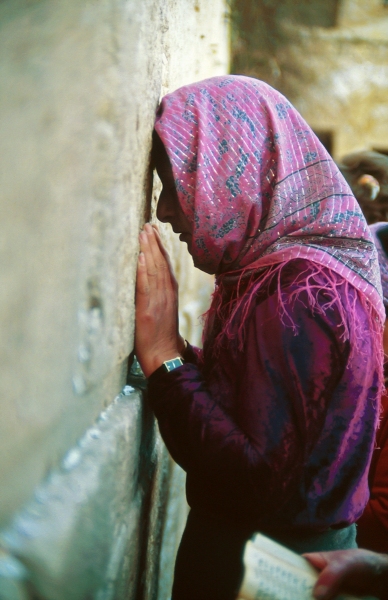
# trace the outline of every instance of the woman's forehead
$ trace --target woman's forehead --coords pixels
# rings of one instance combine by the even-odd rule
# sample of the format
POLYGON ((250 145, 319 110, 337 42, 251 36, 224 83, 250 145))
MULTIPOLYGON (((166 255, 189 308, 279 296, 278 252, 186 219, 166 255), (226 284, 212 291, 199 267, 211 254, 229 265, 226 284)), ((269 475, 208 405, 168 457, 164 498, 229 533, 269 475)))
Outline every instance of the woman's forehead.
POLYGON ((155 131, 153 135, 152 156, 152 164, 156 169, 160 177, 165 179, 169 178, 173 178, 173 174, 171 164, 169 159, 165 148, 159 136, 155 131))

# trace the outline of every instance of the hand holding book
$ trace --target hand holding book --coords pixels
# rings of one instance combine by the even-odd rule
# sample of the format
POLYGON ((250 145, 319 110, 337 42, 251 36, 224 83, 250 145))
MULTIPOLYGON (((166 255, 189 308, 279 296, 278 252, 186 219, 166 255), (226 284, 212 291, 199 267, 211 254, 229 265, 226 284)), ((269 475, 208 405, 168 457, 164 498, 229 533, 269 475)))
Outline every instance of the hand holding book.
MULTIPOLYGON (((254 538, 246 544, 244 555, 245 574, 237 600, 312 600, 316 597, 314 593, 319 592, 319 588, 316 584, 319 578, 319 573, 306 559, 261 534, 257 534, 254 538)), ((338 600, 357 600, 356 596, 344 595, 338 596, 326 595, 325 599, 334 598, 338 600)), ((327 594, 330 590, 320 588, 327 594)), ((328 556, 334 553, 320 553, 328 556)), ((368 599, 372 598, 369 594, 368 599)))
POLYGON ((332 600, 340 590, 347 589, 359 595, 365 594, 384 600, 388 600, 388 555, 375 553, 361 548, 359 549, 343 550, 304 554, 305 558, 320 571, 318 579, 314 589, 314 595, 319 600, 332 600))

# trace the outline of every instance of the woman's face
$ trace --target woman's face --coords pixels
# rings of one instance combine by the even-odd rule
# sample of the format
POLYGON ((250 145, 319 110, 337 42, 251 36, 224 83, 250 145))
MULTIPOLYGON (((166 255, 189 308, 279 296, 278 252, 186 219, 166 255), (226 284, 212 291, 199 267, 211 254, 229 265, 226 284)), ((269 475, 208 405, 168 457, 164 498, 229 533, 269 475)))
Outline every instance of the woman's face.
POLYGON ((178 200, 173 173, 169 159, 165 149, 159 138, 154 137, 153 154, 153 160, 158 174, 163 186, 158 202, 156 214, 158 219, 164 223, 170 223, 175 233, 180 234, 179 239, 187 243, 189 253, 191 249, 192 237, 192 228, 188 220, 184 214, 178 200))

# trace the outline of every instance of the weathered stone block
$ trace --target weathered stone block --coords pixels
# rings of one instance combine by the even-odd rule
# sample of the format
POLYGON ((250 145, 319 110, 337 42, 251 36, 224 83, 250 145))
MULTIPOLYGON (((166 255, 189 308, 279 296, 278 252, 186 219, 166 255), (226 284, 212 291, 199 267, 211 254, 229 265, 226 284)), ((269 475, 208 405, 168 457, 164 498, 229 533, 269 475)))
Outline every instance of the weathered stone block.
MULTIPOLYGON (((24 600, 29 596, 24 580, 29 580, 39 597, 49 600, 129 598, 167 600, 171 583, 173 560, 187 508, 183 496, 184 474, 172 464, 158 434, 153 417, 137 393, 111 402, 126 382, 128 357, 134 346, 134 294, 139 230, 146 219, 155 217, 149 201, 149 157, 155 109, 162 94, 186 83, 228 71, 228 31, 225 0, 68 0, 4 0, 0 4, 0 150, 2 157, 0 219, 0 388, 2 418, 0 422, 0 527, 8 553, 0 561, 0 598, 24 600), (10 566, 20 566, 19 577, 10 577, 10 566), (96 426, 89 427, 101 415, 96 426)), ((162 234, 170 249, 180 282, 183 335, 198 343, 200 336, 195 316, 204 310, 212 281, 194 270, 184 245, 172 239, 171 229, 164 227, 162 234)))
MULTIPOLYGON (((105 600, 138 598, 141 590, 145 588, 144 598, 156 598, 160 548, 167 500, 166 488, 170 466, 170 460, 158 433, 151 414, 142 400, 140 392, 124 388, 129 395, 120 394, 100 416, 96 423, 65 456, 60 469, 54 469, 45 482, 36 488, 33 498, 21 512, 15 515, 12 524, 1 533, 0 542, 28 570, 26 580, 31 583, 39 598, 50 600, 83 600, 87 598, 105 600)), ((6 594, 5 583, 17 585, 19 578, 4 577, 0 597, 8 600, 10 592, 6 594)), ((173 555, 166 559, 172 564, 173 555)), ((0 554, 0 586, 1 582, 1 558, 0 554)))

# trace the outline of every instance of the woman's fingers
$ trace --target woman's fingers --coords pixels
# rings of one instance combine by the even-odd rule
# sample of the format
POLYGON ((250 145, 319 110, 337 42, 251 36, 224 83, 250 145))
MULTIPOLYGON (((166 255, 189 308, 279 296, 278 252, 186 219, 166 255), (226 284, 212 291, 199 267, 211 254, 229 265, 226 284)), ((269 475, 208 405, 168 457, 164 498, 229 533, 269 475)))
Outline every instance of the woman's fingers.
POLYGON ((386 589, 388 576, 388 556, 361 549, 344 550, 307 554, 303 555, 312 565, 318 568, 323 567, 313 590, 314 598, 321 600, 334 600, 339 592, 346 592, 358 595, 369 595, 381 597, 381 592, 386 589))
POLYGON ((178 332, 178 297, 173 284, 168 261, 166 255, 159 243, 156 231, 147 223, 139 236, 140 250, 137 273, 136 296, 136 315, 135 344, 136 354, 144 372, 147 377, 166 360, 170 359, 178 355, 183 344, 178 332))
POLYGON ((171 262, 170 257, 164 246, 160 237, 158 226, 154 225, 152 226, 155 230, 155 236, 159 246, 159 248, 165 259, 168 267, 169 274, 174 291, 177 292, 178 290, 178 285, 171 262))
POLYGON ((140 252, 138 259, 137 273, 136 290, 136 304, 137 310, 144 311, 148 310, 150 292, 145 258, 144 253, 140 252))
POLYGON ((148 284, 151 292, 159 287, 157 279, 159 274, 157 266, 155 263, 153 253, 151 248, 149 239, 149 235, 143 230, 140 234, 139 238, 140 246, 140 251, 144 254, 145 264, 147 274, 148 278, 148 284))
POLYGON ((143 310, 148 310, 152 312, 154 305, 162 305, 174 306, 177 310, 178 298, 178 285, 175 279, 169 259, 156 230, 147 223, 144 228, 139 237, 140 245, 140 251, 138 267, 138 272, 137 291, 139 294, 138 307, 140 315, 143 310))
POLYGON ((340 551, 332 551, 334 552, 308 553, 303 555, 314 567, 321 571, 313 591, 314 598, 321 600, 331 600, 336 596, 340 589, 343 581, 346 576, 346 569, 348 568, 346 552, 340 551))
POLYGON ((310 563, 315 568, 320 571, 326 567, 327 565, 327 560, 324 555, 324 553, 317 552, 315 553, 309 553, 303 554, 304 558, 306 558, 310 563))
POLYGON ((171 282, 171 277, 170 273, 171 269, 167 253, 163 246, 159 236, 155 229, 148 223, 143 227, 147 235, 149 246, 152 254, 153 262, 157 271, 156 284, 158 288, 169 289, 171 282))

